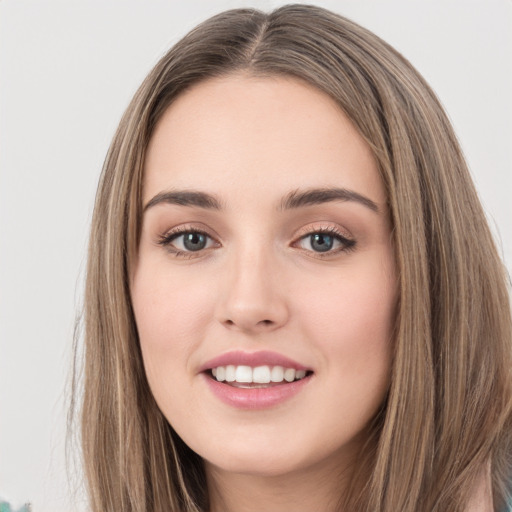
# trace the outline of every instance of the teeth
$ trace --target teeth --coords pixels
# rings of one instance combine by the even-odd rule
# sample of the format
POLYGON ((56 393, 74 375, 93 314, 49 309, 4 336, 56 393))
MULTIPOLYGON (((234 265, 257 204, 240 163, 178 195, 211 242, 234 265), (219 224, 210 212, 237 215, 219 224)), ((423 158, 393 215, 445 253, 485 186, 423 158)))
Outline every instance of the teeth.
POLYGON ((217 368, 216 377, 217 380, 222 382, 223 381, 225 380, 225 375, 226 371, 225 367, 220 366, 220 367, 217 368))
POLYGON ((256 383, 269 383, 270 381, 270 370, 269 366, 260 366, 254 368, 252 374, 252 381, 256 383))
POLYGON ((235 376, 235 380, 236 382, 245 383, 250 383, 253 381, 252 368, 248 366, 238 366, 236 367, 235 376))
POLYGON ((286 369, 284 372, 284 379, 288 382, 292 382, 295 378, 295 369, 286 369))
POLYGON ((236 367, 233 365, 228 365, 227 367, 226 365, 226 370, 225 377, 227 382, 234 382, 236 378, 236 367))
POLYGON ((272 368, 271 375, 271 381, 274 382, 282 382, 284 378, 284 368, 280 366, 275 366, 272 368))
POLYGON ((291 382, 302 379, 306 376, 306 370, 296 370, 293 368, 285 368, 281 366, 275 366, 271 367, 266 365, 252 368, 253 367, 242 365, 239 366, 229 365, 212 368, 211 372, 213 376, 217 381, 222 382, 252 383, 263 384, 271 383, 291 382))

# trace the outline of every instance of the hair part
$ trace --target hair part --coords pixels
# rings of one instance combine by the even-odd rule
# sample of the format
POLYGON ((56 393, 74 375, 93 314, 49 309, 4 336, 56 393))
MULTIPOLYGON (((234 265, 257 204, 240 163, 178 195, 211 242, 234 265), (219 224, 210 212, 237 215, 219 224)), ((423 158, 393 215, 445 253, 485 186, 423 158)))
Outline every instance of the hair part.
POLYGON ((482 468, 491 460, 495 505, 497 509, 507 501, 506 477, 512 475, 512 332, 505 270, 498 255, 456 138, 437 97, 410 63, 378 37, 349 20, 318 7, 291 4, 267 14, 251 9, 231 10, 213 17, 192 30, 159 61, 140 87, 124 115, 107 154, 97 194, 91 230, 86 283, 84 320, 85 358, 82 433, 83 456, 92 511, 148 512, 162 510, 196 512, 208 509, 208 499, 202 460, 180 440, 156 405, 146 380, 130 297, 130 276, 137 254, 141 227, 144 156, 154 128, 164 112, 181 93, 203 80, 243 73, 260 77, 287 76, 309 83, 334 99, 373 150, 387 192, 392 221, 399 292, 391 386, 385 405, 375 418, 349 493, 341 502, 351 510, 379 512, 462 511, 482 468))

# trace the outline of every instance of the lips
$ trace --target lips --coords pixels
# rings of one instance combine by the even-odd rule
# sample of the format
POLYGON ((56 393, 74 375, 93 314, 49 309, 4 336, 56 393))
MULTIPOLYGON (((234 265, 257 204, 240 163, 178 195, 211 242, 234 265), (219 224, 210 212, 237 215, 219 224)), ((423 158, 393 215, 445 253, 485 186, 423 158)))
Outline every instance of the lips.
POLYGON ((265 365, 270 366, 281 366, 287 368, 292 368, 296 370, 302 370, 311 371, 312 369, 293 360, 287 357, 277 353, 269 351, 262 351, 251 353, 240 351, 233 351, 221 355, 208 361, 200 367, 199 371, 206 371, 221 366, 226 366, 230 365, 237 366, 248 366, 252 368, 265 365))
POLYGON ((210 390, 225 403, 234 407, 249 409, 260 409, 274 406, 292 397, 309 382, 313 372, 310 368, 280 354, 268 351, 250 353, 239 351, 234 351, 219 356, 207 362, 199 369, 205 377, 210 390))

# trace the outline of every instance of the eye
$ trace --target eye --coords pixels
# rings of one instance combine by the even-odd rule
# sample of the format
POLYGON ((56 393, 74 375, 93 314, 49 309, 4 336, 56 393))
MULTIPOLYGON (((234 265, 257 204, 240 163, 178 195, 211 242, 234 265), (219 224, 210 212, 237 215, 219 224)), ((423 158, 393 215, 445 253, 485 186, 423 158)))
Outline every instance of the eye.
POLYGON ((180 249, 191 251, 198 251, 203 249, 207 247, 209 237, 203 233, 197 232, 189 232, 177 236, 172 240, 175 245, 179 246, 181 245, 180 249))
POLYGON ((296 244, 299 248, 317 253, 335 253, 343 251, 347 251, 355 246, 356 242, 331 229, 327 231, 318 231, 312 232, 300 238, 296 244))
POLYGON ((188 229, 190 230, 185 230, 173 231, 162 236, 159 241, 159 244, 165 247, 174 254, 179 256, 182 255, 201 251, 216 246, 216 242, 207 234, 201 231, 188 229))

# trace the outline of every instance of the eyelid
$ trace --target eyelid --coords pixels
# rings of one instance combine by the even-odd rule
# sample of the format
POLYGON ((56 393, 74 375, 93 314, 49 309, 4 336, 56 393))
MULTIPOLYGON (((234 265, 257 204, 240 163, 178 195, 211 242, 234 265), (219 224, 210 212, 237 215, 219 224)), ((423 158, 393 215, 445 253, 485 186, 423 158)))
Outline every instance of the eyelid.
POLYGON ((221 246, 217 236, 211 233, 211 230, 202 225, 201 227, 196 224, 181 224, 167 230, 162 234, 158 235, 157 244, 162 246, 174 256, 191 258, 203 256, 207 252, 210 250, 221 246), (214 242, 214 247, 208 247, 195 251, 188 251, 172 246, 172 241, 182 235, 187 234, 188 233, 198 233, 204 235, 214 242))
POLYGON ((355 249, 357 242, 351 233, 337 225, 322 223, 310 224, 301 228, 295 235, 291 246, 295 247, 305 238, 314 234, 319 233, 330 235, 338 239, 344 246, 335 250, 326 251, 325 253, 305 249, 297 247, 299 249, 317 258, 325 258, 332 257, 340 253, 349 251, 355 249))
POLYGON ((343 239, 354 241, 355 239, 351 232, 339 225, 335 223, 327 221, 315 221, 317 222, 312 222, 301 227, 295 234, 293 238, 296 242, 299 239, 314 233, 321 233, 332 234, 338 236, 343 239))
POLYGON ((163 238, 168 238, 174 235, 178 235, 183 233, 194 232, 202 233, 217 241, 218 241, 219 237, 210 227, 206 225, 201 222, 187 222, 178 224, 167 229, 158 237, 163 238))

